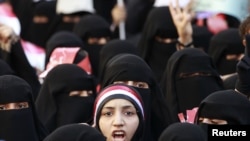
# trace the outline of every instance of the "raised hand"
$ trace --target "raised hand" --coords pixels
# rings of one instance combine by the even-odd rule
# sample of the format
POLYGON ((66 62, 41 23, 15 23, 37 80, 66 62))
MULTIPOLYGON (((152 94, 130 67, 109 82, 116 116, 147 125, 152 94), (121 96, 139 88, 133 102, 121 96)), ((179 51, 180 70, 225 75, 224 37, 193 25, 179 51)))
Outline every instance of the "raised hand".
POLYGON ((191 21, 194 15, 194 13, 192 10, 193 5, 194 1, 195 0, 190 0, 188 4, 186 6, 182 7, 180 7, 179 2, 179 0, 170 0, 169 6, 173 21, 177 29, 179 37, 179 42, 180 42, 185 45, 186 45, 192 42, 192 36, 193 32, 192 28, 191 21), (173 2, 173 1, 175 2, 175 7, 173 2))
POLYGON ((10 27, 6 25, 0 24, 0 47, 1 49, 6 51, 9 52, 10 52, 11 46, 11 44, 16 42, 19 38, 15 33, 13 29, 10 27))

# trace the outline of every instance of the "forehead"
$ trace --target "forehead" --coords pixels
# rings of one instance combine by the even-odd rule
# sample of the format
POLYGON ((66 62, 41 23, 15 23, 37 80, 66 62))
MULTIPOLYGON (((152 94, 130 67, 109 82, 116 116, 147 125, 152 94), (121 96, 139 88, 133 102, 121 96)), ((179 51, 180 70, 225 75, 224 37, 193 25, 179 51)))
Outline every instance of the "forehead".
POLYGON ((103 106, 106 107, 115 107, 113 108, 118 107, 129 106, 134 107, 134 105, 129 101, 125 99, 113 99, 109 101, 103 106))

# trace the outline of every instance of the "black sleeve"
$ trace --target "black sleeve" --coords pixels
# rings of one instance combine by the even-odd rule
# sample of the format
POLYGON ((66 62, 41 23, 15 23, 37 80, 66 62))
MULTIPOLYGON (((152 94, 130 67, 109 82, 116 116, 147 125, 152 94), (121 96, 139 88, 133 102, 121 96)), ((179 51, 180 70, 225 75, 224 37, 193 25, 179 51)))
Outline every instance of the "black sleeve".
POLYGON ((6 61, 15 72, 16 75, 22 78, 28 82, 31 86, 32 87, 34 100, 35 100, 39 91, 41 85, 39 81, 38 76, 36 73, 35 69, 31 66, 27 59, 23 49, 21 45, 20 40, 12 45, 11 50, 12 51, 8 52, 1 50, 1 55, 2 59, 6 61))
POLYGON ((236 70, 238 74, 238 79, 236 83, 236 88, 235 86, 236 90, 237 90, 243 94, 249 97, 250 95, 250 57, 249 57, 245 55, 242 59, 238 62, 236 70))

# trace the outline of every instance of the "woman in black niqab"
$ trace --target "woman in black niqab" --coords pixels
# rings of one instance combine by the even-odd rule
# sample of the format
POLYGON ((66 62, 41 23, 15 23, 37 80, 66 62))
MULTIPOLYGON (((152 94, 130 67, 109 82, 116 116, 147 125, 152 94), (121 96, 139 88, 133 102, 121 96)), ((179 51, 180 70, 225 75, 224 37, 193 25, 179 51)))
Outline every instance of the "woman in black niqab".
POLYGON ((0 138, 5 140, 8 141, 42 141, 48 134, 47 130, 46 129, 40 121, 39 117, 37 115, 32 94, 32 90, 29 84, 24 80, 19 77, 12 75, 2 75, 4 76, 0 76, 0 103, 1 107, 0 114, 0 138), (21 102, 27 102, 28 107, 24 107, 20 105, 14 109, 10 109, 6 110, 2 107, 4 104, 15 103, 19 103, 21 102))
POLYGON ((143 31, 138 46, 139 51, 142 58, 146 61, 153 71, 157 81, 160 81, 160 79, 162 75, 168 60, 173 53, 177 50, 176 46, 178 35, 176 27, 173 22, 169 8, 170 7, 158 7, 152 8, 152 9, 149 14, 145 23, 143 31), (168 43, 164 43, 163 41, 160 41, 160 39, 168 39, 166 38, 170 39, 168 43))
POLYGON ((183 113, 186 118, 186 110, 191 110, 194 108, 198 107, 199 103, 206 97, 211 93, 215 91, 224 89, 223 85, 222 80, 214 65, 210 56, 206 53, 200 49, 194 48, 187 48, 176 52, 170 57, 160 84, 163 92, 167 101, 168 106, 171 107, 171 115, 175 122, 180 122, 178 115, 179 113, 183 113))
POLYGON ((36 102, 37 111, 41 119, 41 120, 48 129, 50 133, 60 126, 72 123, 78 123, 85 122, 89 124, 92 122, 92 114, 93 104, 96 96, 96 92, 95 90, 96 86, 93 77, 85 72, 84 70, 75 64, 61 64, 56 66, 48 73, 42 86, 36 102), (70 95, 71 91, 78 91, 76 92, 86 91, 89 93, 84 96, 78 94, 70 95))

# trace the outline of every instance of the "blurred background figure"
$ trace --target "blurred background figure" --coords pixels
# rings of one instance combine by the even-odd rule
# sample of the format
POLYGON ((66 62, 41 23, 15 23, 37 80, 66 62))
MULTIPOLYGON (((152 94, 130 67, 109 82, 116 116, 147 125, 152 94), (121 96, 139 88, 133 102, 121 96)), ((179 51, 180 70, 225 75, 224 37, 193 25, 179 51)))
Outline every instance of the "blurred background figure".
POLYGON ((103 46, 111 40, 112 40, 112 32, 111 32, 109 23, 102 17, 96 14, 91 14, 93 15, 88 15, 81 17, 79 22, 75 25, 73 29, 73 33, 74 33, 82 40, 84 44, 83 48, 89 53, 89 58, 90 60, 93 73, 94 76, 98 77, 98 69, 100 57, 99 53, 103 46))

